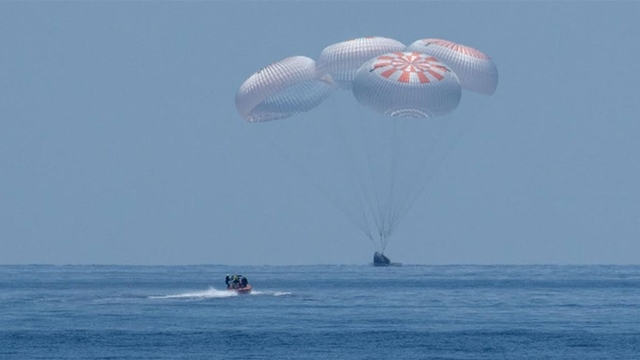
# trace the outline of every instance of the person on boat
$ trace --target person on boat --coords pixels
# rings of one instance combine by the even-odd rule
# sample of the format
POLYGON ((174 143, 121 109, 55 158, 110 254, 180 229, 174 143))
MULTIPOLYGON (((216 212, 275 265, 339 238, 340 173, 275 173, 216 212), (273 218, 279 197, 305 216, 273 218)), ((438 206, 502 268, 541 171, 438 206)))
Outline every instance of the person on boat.
POLYGON ((237 285, 238 285, 238 288, 244 288, 245 286, 245 282, 244 278, 245 279, 243 275, 238 275, 238 279, 239 281, 237 285))
POLYGON ((239 281, 239 276, 236 274, 234 274, 232 278, 232 287, 233 289, 237 289, 239 287, 240 279, 239 281))
POLYGON ((229 288, 231 279, 228 273, 225 278, 225 283, 227 287, 228 288, 229 288))
POLYGON ((241 287, 244 288, 248 285, 248 279, 246 277, 242 277, 241 282, 241 287))

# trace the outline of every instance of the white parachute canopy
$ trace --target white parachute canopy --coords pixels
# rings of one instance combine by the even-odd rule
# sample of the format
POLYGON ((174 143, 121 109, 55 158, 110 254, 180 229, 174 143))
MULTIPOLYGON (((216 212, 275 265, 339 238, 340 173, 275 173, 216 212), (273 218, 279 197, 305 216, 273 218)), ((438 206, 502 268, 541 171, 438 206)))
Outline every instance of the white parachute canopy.
POLYGON ((237 110, 242 117, 251 122, 267 121, 285 118, 313 109, 325 100, 336 87, 329 77, 316 77, 315 60, 302 56, 294 56, 272 63, 250 76, 240 87, 237 93, 235 102, 237 110))
POLYGON ((434 57, 414 52, 395 52, 381 55, 370 60, 358 70, 353 86, 353 94, 360 103, 386 115, 399 117, 428 118, 444 115, 452 111, 457 107, 461 97, 461 88, 456 74, 434 57))
POLYGON ((418 52, 436 57, 454 71, 458 77, 462 88, 471 91, 482 94, 490 95, 494 93, 497 87, 498 79, 498 72, 496 66, 489 56, 474 48, 459 44, 446 40, 429 38, 416 41, 406 47, 405 51, 418 52))
POLYGON ((379 55, 390 52, 402 51, 406 45, 396 40, 382 37, 370 36, 350 40, 334 44, 327 47, 321 52, 316 65, 319 76, 330 75, 332 78, 341 89, 350 90, 357 71, 366 62, 372 58, 379 55))
POLYGON ((260 128, 261 133, 274 135, 279 138, 274 147, 339 209, 383 252, 392 234, 422 192, 444 158, 473 116, 447 116, 457 108, 461 100, 462 88, 483 94, 491 94, 496 91, 498 75, 495 65, 488 56, 477 50, 443 40, 429 39, 417 41, 407 47, 396 40, 380 37, 364 37, 330 45, 322 51, 317 61, 303 56, 291 57, 271 64, 250 76, 239 88, 235 99, 238 113, 248 122, 262 122, 286 118, 311 110, 326 100, 338 87, 351 91, 357 102, 345 92, 328 100, 333 106, 330 113, 319 121, 274 121, 260 128), (338 116, 341 110, 346 116, 338 116))

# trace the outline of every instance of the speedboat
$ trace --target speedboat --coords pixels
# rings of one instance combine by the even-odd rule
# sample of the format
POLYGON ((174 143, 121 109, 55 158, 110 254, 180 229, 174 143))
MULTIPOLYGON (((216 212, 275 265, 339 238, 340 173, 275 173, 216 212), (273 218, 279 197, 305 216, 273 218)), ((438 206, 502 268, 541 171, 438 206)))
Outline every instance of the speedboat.
POLYGON ((251 292, 252 286, 248 283, 248 279, 242 275, 234 274, 231 278, 228 273, 224 281, 227 285, 227 290, 236 292, 240 294, 247 294, 251 292))

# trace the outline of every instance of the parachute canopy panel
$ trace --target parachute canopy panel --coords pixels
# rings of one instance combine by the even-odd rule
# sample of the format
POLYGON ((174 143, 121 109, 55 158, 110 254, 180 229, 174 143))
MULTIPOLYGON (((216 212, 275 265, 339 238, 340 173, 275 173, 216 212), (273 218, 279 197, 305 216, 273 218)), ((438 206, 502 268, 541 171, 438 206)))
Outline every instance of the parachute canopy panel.
POLYGON ((415 52, 395 52, 381 55, 372 59, 364 64, 358 71, 353 84, 353 94, 360 103, 378 112, 391 116, 417 118, 428 118, 444 115, 454 110, 459 104, 461 97, 461 88, 456 74, 434 57, 415 52))
POLYGON ((237 93, 235 102, 237 110, 242 117, 251 122, 257 122, 275 120, 289 117, 313 109, 325 100, 335 90, 335 85, 329 77, 320 78, 316 77, 315 60, 302 56, 294 56, 272 63, 250 76, 240 87, 237 93))
POLYGON ((443 62, 455 72, 459 79, 462 88, 478 93, 490 95, 494 93, 497 87, 498 79, 498 73, 497 68, 491 58, 482 52, 471 47, 440 39, 424 39, 413 42, 404 51, 418 52, 433 56, 443 62))
POLYGON ((334 44, 327 47, 322 51, 317 61, 317 68, 319 76, 330 75, 339 87, 346 90, 351 90, 353 81, 359 68, 366 62, 374 57, 385 53, 401 51, 406 47, 403 43, 393 39, 381 37, 372 36, 354 39, 334 44))

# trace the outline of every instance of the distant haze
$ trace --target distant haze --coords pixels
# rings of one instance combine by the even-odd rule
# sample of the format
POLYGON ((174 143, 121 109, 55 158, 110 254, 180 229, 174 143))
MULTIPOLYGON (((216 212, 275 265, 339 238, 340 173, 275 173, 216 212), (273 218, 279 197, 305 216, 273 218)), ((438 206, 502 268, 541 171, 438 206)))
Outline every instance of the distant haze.
MULTIPOLYGON (((295 54, 316 58, 325 46, 348 39, 372 35, 391 37, 406 44, 428 37, 447 39, 479 49, 494 58, 500 76, 497 91, 479 107, 472 125, 463 134, 394 234, 385 253, 393 260, 409 264, 595 264, 640 263, 640 140, 639 2, 225 2, 38 2, 0 2, 0 263, 103 264, 366 264, 376 249, 357 227, 275 149, 263 132, 237 115, 233 100, 239 85, 251 74, 270 63, 295 54)), ((300 117, 307 121, 321 121, 338 113, 347 118, 362 110, 343 93, 300 117)), ((316 171, 330 164, 327 158, 314 164, 316 171)), ((282 138, 296 137, 283 126, 282 138)))

